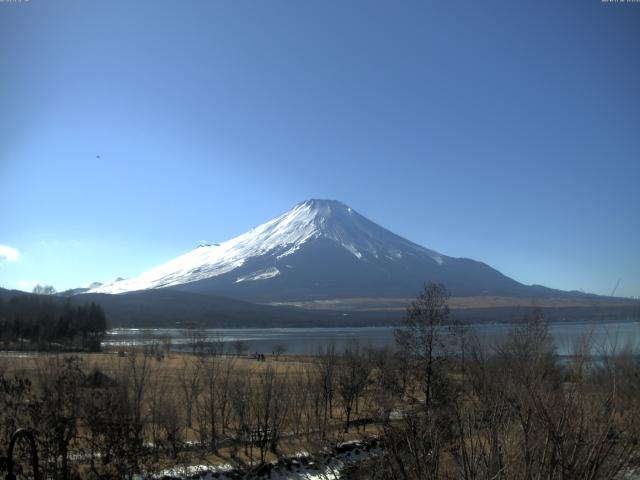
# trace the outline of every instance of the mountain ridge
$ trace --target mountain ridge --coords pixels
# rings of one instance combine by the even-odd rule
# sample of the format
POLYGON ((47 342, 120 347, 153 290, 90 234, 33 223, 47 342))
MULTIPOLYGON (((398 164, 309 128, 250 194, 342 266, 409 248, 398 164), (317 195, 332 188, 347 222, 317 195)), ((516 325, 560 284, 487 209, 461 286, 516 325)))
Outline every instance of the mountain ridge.
POLYGON ((394 296, 413 296, 428 280, 445 284, 452 294, 459 296, 482 295, 539 296, 552 295, 559 296, 576 294, 539 286, 528 286, 510 278, 486 264, 472 259, 451 257, 412 242, 371 221, 343 203, 335 200, 311 199, 299 203, 285 213, 225 242, 212 245, 205 244, 135 277, 106 283, 82 293, 118 294, 136 291, 166 288, 203 294, 222 295, 253 302, 264 302, 326 299, 345 297, 394 296))

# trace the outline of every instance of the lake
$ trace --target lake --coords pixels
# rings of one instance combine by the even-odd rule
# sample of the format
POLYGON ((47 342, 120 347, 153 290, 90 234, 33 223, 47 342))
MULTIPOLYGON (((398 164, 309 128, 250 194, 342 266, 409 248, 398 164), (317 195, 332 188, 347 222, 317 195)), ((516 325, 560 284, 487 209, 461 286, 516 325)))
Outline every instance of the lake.
MULTIPOLYGON (((206 329, 201 331, 206 340, 212 342, 224 341, 226 345, 225 350, 230 352, 232 343, 239 340, 246 344, 249 352, 271 354, 275 344, 280 344, 286 348, 286 353, 302 355, 317 353, 319 347, 334 344, 339 352, 354 338, 363 346, 382 347, 394 347, 394 327, 347 327, 345 328, 266 328, 206 329)), ((571 355, 576 344, 587 336, 591 337, 595 350, 602 349, 622 348, 628 345, 638 345, 640 341, 640 320, 627 320, 626 321, 604 322, 591 321, 554 323, 550 325, 550 332, 554 339, 558 354, 563 355, 571 355)), ((172 350, 186 350, 190 348, 190 332, 183 329, 152 329, 118 328, 108 331, 103 343, 104 347, 112 347, 150 344, 161 338, 170 338, 172 350)), ((505 339, 514 326, 513 324, 471 324, 470 330, 483 344, 491 346, 505 339)))

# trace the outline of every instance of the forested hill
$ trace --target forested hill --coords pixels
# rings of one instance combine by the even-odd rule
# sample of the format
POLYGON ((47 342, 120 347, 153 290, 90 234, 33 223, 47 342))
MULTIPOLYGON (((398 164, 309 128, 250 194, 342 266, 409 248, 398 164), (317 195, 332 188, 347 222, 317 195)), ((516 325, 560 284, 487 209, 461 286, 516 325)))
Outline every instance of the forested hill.
MULTIPOLYGON (((20 311, 20 318, 38 318, 35 331, 27 330, 35 338, 44 333, 55 336, 67 331, 65 325, 69 309, 78 314, 78 320, 71 320, 71 334, 88 327, 77 328, 73 325, 84 322, 85 309, 94 305, 105 314, 107 327, 166 328, 178 328, 201 327, 209 328, 280 327, 340 327, 386 325, 397 325, 405 314, 402 305, 392 309, 340 309, 326 310, 302 308, 291 306, 274 306, 244 302, 226 297, 206 295, 163 289, 134 292, 119 295, 101 294, 87 294, 70 296, 58 295, 35 295, 19 291, 0 289, 0 322, 5 338, 20 311)), ((532 310, 539 307, 548 321, 609 320, 633 318, 640 319, 640 302, 630 302, 612 305, 576 306, 567 307, 557 306, 524 305, 480 308, 458 308, 454 300, 451 312, 451 319, 467 322, 519 322, 532 310)))
POLYGON ((51 295, 40 295, 0 289, 0 340, 5 348, 49 350, 66 350, 99 351, 101 342, 108 328, 107 316, 101 306, 91 301, 73 303, 68 298, 51 295))

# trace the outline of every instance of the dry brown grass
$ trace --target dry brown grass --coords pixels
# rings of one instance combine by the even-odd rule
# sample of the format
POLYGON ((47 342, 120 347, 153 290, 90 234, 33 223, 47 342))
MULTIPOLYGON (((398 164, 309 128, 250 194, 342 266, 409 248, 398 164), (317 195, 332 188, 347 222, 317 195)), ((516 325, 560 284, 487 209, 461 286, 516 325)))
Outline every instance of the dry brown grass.
MULTIPOLYGON (((132 354, 127 353, 123 356, 115 352, 93 353, 55 353, 15 352, 0 354, 0 372, 7 376, 17 376, 31 379, 36 393, 43 373, 47 371, 45 367, 50 361, 71 356, 80 357, 82 368, 87 374, 96 369, 113 378, 118 378, 119 373, 131 367, 132 354)), ((172 353, 162 356, 150 355, 144 356, 139 350, 134 357, 139 366, 145 361, 150 367, 149 374, 160 387, 163 398, 179 408, 183 401, 182 376, 190 374, 202 358, 188 353, 172 353)), ((202 448, 181 450, 176 458, 167 451, 159 456, 153 468, 157 471, 182 465, 215 465, 252 463, 260 458, 259 448, 239 446, 234 449, 223 447, 214 453, 202 448)), ((259 375, 271 368, 293 383, 298 375, 306 375, 309 368, 315 368, 313 357, 282 355, 278 359, 268 356, 264 362, 246 357, 217 357, 221 363, 226 359, 232 359, 235 374, 245 375, 257 381, 259 375)), ((291 435, 292 424, 284 427, 284 433, 278 445, 278 455, 292 455, 302 452, 316 452, 322 448, 322 444, 313 439, 306 438, 302 432, 299 436, 291 435)), ((364 428, 352 428, 349 434, 342 433, 344 426, 340 409, 336 400, 333 411, 333 418, 330 422, 328 436, 336 441, 358 439, 367 434, 374 434, 378 432, 376 425, 369 425, 364 428)), ((200 437, 195 424, 192 429, 187 427, 183 417, 186 412, 179 410, 182 441, 198 441, 200 437)), ((276 460, 277 456, 270 452, 266 452, 266 461, 276 460)), ((85 432, 85 425, 79 425, 79 432, 85 432)), ((81 464, 80 470, 84 472, 89 466, 81 464)), ((146 441, 153 441, 148 430, 146 441)), ((294 390, 287 390, 287 395, 294 395, 294 390)), ((154 424, 148 424, 147 428, 152 429, 154 424)), ((231 435, 235 426, 231 423, 231 435)), ((149 395, 155 394, 149 390, 149 395)))
MULTIPOLYGON (((26 351, 24 352, 0 352, 0 373, 10 376, 24 376, 28 378, 33 378, 40 362, 56 357, 64 357, 75 356, 81 358, 85 371, 89 372, 96 368, 107 372, 125 361, 128 353, 123 357, 119 356, 117 352, 91 353, 41 353, 26 351)), ((282 356, 277 360, 272 357, 267 357, 265 361, 258 361, 252 358, 231 356, 226 358, 232 358, 237 368, 245 371, 257 373, 263 372, 270 366, 277 369, 281 373, 299 373, 312 364, 312 357, 298 356, 288 356, 282 356)), ((173 352, 159 360, 153 355, 150 360, 154 367, 160 369, 165 376, 172 377, 178 375, 180 371, 184 369, 185 363, 193 363, 198 357, 188 353, 177 353, 173 352)))
MULTIPOLYGON (((493 308, 518 307, 555 308, 606 307, 640 306, 640 302, 632 299, 603 297, 599 298, 563 297, 528 297, 490 296, 479 296, 451 297, 448 302, 450 309, 493 308)), ((402 297, 354 297, 352 298, 331 299, 319 301, 280 303, 278 305, 291 305, 310 310, 351 310, 404 311, 414 298, 402 297)))

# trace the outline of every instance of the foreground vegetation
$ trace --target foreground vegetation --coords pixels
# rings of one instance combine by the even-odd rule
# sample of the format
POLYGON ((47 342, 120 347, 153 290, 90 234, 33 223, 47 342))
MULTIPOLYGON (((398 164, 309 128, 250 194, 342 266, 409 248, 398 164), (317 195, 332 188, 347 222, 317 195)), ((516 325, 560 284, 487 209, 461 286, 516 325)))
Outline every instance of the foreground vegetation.
MULTIPOLYGON (((536 314, 514 330, 503 344, 488 349, 471 339, 463 327, 449 324, 446 294, 441 286, 429 284, 408 310, 404 325, 397 333, 397 350, 366 349, 354 341, 343 352, 329 346, 313 357, 251 358, 225 354, 219 349, 195 349, 193 354, 163 352, 159 345, 117 353, 66 355, 50 354, 29 358, 3 357, 0 363, 0 451, 5 452, 10 434, 20 425, 35 431, 44 479, 121 479, 178 465, 228 463, 251 476, 261 464, 298 451, 320 452, 347 439, 376 435, 383 444, 382 453, 351 467, 344 475, 365 479, 614 479, 631 472, 638 462, 640 431, 640 363, 631 350, 616 352, 603 350, 596 358, 587 337, 569 361, 557 357, 544 320, 536 314)), ((23 479, 30 476, 23 461, 23 479)))
POLYGON ((435 328, 447 314, 446 299, 441 288, 432 285, 409 311, 406 330, 400 332, 399 343, 409 348, 412 383, 422 395, 412 401, 401 421, 384 423, 382 430, 385 446, 385 454, 359 467, 354 478, 455 479, 603 479, 631 478, 639 460, 640 420, 640 359, 630 348, 617 352, 606 347, 598 351, 590 341, 586 331, 583 343, 575 345, 575 355, 568 360, 556 357, 547 326, 540 315, 534 315, 523 325, 515 328, 504 343, 489 349, 459 335, 457 349, 449 349, 451 338, 435 328), (440 347, 440 355, 433 354, 440 347))

